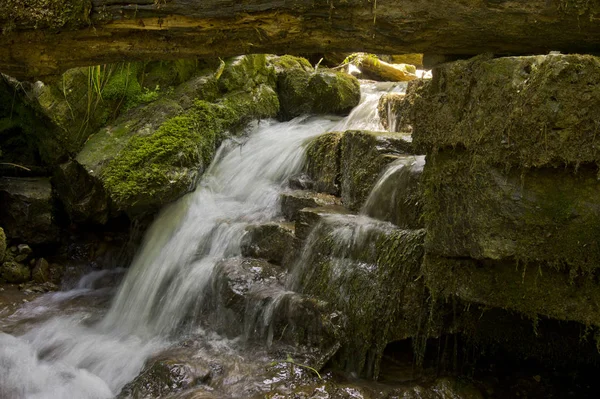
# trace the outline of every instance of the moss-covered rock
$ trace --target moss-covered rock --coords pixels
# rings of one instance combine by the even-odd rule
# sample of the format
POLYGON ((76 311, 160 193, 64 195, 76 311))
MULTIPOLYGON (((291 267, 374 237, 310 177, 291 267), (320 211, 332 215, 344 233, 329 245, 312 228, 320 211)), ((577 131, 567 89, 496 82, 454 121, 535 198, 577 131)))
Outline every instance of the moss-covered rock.
POLYGON ((387 165, 395 160, 398 154, 412 154, 412 144, 406 140, 406 136, 400 134, 362 131, 346 131, 341 140, 341 194, 343 205, 352 210, 359 210, 364 203, 381 173, 387 165))
POLYGON ((53 205, 50 181, 46 178, 0 178, 0 214, 0 221, 8 237, 21 240, 32 244, 46 243, 58 241, 58 229, 53 223, 53 205))
POLYGON ((412 231, 395 229, 389 224, 350 215, 333 215, 327 217, 312 231, 294 272, 295 288, 326 301, 335 306, 348 318, 343 343, 333 362, 337 367, 369 376, 378 376, 379 363, 385 347, 389 342, 417 335, 423 310, 423 284, 415 281, 420 272, 425 232, 421 230, 412 231))
POLYGON ((322 114, 330 113, 335 114, 346 114, 360 102, 360 87, 356 78, 347 74, 324 69, 314 70, 306 60, 290 56, 285 56, 280 59, 272 62, 277 72, 277 90, 281 106, 279 117, 284 121, 300 115, 313 113, 322 114))
POLYGON ((425 163, 425 156, 398 156, 397 160, 392 162, 382 174, 370 194, 361 211, 362 213, 379 220, 391 222, 401 228, 410 229, 424 228, 423 211, 423 193, 422 174, 425 163))
POLYGON ((516 265, 510 260, 500 261, 451 258, 427 255, 423 267, 423 271, 427 285, 437 298, 456 298, 467 303, 475 303, 491 308, 507 309, 521 313, 533 320, 540 315, 560 320, 575 321, 584 325, 600 326, 600 290, 597 283, 587 276, 570 275, 560 271, 545 268, 541 263, 535 263, 516 265))
POLYGON ((0 281, 16 284, 23 283, 30 280, 31 274, 29 267, 17 262, 13 261, 6 261, 0 265, 0 281))
POLYGON ((341 146, 340 144, 343 133, 339 132, 330 132, 311 140, 308 145, 306 151, 306 163, 304 167, 305 172, 312 180, 312 188, 316 191, 340 196, 341 164, 341 146))
POLYGON ((595 88, 600 76, 600 58, 588 55, 573 55, 518 56, 493 59, 483 56, 469 60, 449 63, 434 69, 434 79, 413 87, 414 106, 412 106, 410 119, 414 129, 413 137, 416 148, 429 152, 442 148, 459 146, 485 158, 487 163, 510 166, 536 167, 574 165, 600 162, 600 149, 596 141, 598 128, 596 112, 600 107, 600 94, 595 88))
MULTIPOLYGON (((274 117, 279 109, 279 102, 274 89, 275 80, 273 68, 267 65, 265 55, 252 55, 237 58, 224 64, 216 72, 207 70, 201 75, 194 76, 170 92, 160 96, 143 107, 133 107, 122 114, 119 118, 90 137, 75 159, 80 168, 63 164, 62 170, 68 172, 86 171, 88 177, 80 177, 77 181, 98 194, 94 199, 73 192, 60 194, 67 203, 66 207, 75 219, 88 219, 100 222, 108 215, 123 211, 134 217, 157 210, 161 206, 194 189, 197 179, 209 165, 219 144, 228 132, 236 132, 251 120, 274 117)), ((123 81, 119 80, 110 84, 121 87, 117 91, 123 93, 123 81)), ((122 101, 129 101, 130 96, 125 96, 122 101)), ((111 92, 105 89, 105 95, 111 92)))
POLYGON ((470 257, 476 259, 514 259, 525 264, 532 262, 543 262, 555 268, 572 270, 576 273, 593 271, 600 265, 600 247, 596 239, 600 231, 600 189, 598 185, 596 168, 580 167, 578 171, 568 168, 541 168, 517 170, 508 172, 488 164, 478 156, 457 150, 442 152, 429 158, 425 171, 426 208, 425 215, 428 230, 427 249, 429 253, 451 257, 470 257))
POLYGON ((393 132, 401 132, 412 133, 412 125, 411 118, 414 117, 411 113, 414 109, 414 102, 418 99, 419 87, 427 84, 428 80, 422 79, 418 79, 408 83, 407 93, 387 93, 381 96, 378 105, 378 113, 380 117, 381 125, 387 130, 393 132))

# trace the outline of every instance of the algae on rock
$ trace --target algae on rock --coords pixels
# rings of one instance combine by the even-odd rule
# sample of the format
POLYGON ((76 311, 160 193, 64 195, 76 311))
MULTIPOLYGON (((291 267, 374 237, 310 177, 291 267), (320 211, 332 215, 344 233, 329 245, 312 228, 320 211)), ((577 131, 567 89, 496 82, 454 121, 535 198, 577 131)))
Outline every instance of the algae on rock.
POLYGON ((323 69, 314 70, 306 60, 290 56, 285 56, 272 62, 277 72, 277 90, 281 105, 279 117, 284 120, 288 120, 300 115, 313 113, 324 114, 328 113, 345 115, 360 102, 360 87, 358 81, 351 75, 331 70, 323 69))
POLYGON ((390 224, 352 216, 332 215, 325 218, 312 232, 293 273, 295 288, 328 302, 338 308, 348 319, 341 348, 333 361, 340 368, 371 377, 378 375, 380 360, 386 345, 390 342, 418 335, 424 303, 422 282, 415 281, 419 275, 423 252, 424 230, 402 230, 393 228, 390 224))
MULTIPOLYGON (((194 189, 197 179, 209 165, 219 144, 225 137, 226 131, 236 132, 252 119, 275 117, 280 107, 274 88, 274 69, 267 64, 265 55, 252 55, 237 58, 226 63, 223 69, 216 72, 206 69, 203 74, 182 84, 173 91, 142 107, 133 108, 125 112, 113 123, 91 136, 77 156, 76 160, 92 178, 99 181, 108 195, 113 211, 125 211, 132 217, 157 210, 161 206, 194 189)), ((77 202, 72 199, 66 199, 70 202, 77 202)))

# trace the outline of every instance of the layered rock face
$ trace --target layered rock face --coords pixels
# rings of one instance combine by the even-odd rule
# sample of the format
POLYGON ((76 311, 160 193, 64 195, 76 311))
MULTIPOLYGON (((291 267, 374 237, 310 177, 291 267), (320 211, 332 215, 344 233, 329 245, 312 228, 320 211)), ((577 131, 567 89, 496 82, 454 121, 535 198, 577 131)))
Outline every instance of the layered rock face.
MULTIPOLYGON (((423 271, 428 289, 438 298, 454 298, 457 302, 513 311, 549 326, 552 319, 577 322, 585 326, 599 327, 600 290, 594 277, 600 258, 597 236, 600 226, 600 187, 597 180, 599 159, 597 111, 600 107, 600 95, 596 87, 600 77, 600 59, 584 55, 547 55, 541 56, 493 58, 482 56, 470 60, 454 62, 435 68, 432 81, 417 81, 409 85, 408 92, 395 109, 401 110, 398 126, 411 126, 415 148, 428 155, 423 178, 425 207, 424 212, 426 235, 423 271)), ((551 345, 552 328, 545 330, 540 326, 538 341, 551 345)), ((506 342, 506 338, 491 333, 487 338, 493 342, 506 342)), ((479 333, 492 321, 484 317, 480 323, 479 333)), ((513 342, 514 346, 527 353, 528 349, 513 342)))

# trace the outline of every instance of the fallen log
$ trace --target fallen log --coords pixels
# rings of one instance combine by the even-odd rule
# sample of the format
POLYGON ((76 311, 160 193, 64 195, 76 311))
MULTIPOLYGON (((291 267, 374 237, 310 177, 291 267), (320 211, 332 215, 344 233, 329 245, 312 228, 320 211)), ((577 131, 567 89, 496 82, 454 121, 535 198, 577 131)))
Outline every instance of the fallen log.
POLYGON ((316 53, 361 51, 380 54, 423 53, 471 55, 486 52, 500 54, 546 53, 552 51, 591 53, 600 48, 600 1, 552 0, 319 0, 127 0, 3 0, 0 6, 0 71, 21 79, 41 78, 58 74, 71 67, 100 64, 125 60, 170 59, 178 58, 228 56, 246 53, 316 53))

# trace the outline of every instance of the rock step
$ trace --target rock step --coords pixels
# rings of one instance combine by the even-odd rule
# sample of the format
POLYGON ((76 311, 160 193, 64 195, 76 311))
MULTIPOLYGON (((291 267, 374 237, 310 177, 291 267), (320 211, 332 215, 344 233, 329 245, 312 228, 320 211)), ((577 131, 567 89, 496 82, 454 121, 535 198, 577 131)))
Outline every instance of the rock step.
POLYGON ((341 199, 333 195, 304 190, 293 190, 295 191, 286 192, 280 195, 282 212, 286 220, 294 222, 298 219, 300 210, 307 208, 312 208, 328 206, 341 206, 341 199))
POLYGON ((285 289, 283 282, 286 275, 280 268, 264 260, 239 257, 225 259, 218 263, 213 273, 210 292, 211 306, 208 317, 210 324, 217 327, 217 332, 233 337, 243 335, 246 339, 273 340, 309 346, 317 356, 315 365, 319 367, 339 348, 338 338, 344 319, 325 302, 285 289))
POLYGON ((297 252, 300 246, 298 240, 295 235, 295 224, 290 222, 272 222, 268 223, 248 226, 241 242, 241 252, 244 257, 261 258, 278 265, 288 266, 296 257, 297 252))

